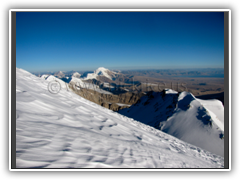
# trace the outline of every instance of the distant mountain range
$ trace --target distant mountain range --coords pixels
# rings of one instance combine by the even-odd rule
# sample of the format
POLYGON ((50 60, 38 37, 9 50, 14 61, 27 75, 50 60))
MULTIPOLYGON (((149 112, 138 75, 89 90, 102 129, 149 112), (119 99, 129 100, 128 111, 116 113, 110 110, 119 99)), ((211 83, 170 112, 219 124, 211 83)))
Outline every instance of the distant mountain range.
POLYGON ((122 85, 127 83, 116 84, 116 80, 122 80, 129 81, 128 77, 118 72, 111 71, 105 68, 101 67, 96 70, 97 71, 91 72, 86 72, 82 74, 73 71, 71 76, 65 74, 61 71, 57 72, 53 75, 49 75, 45 74, 40 77, 50 82, 51 81, 58 81, 63 89, 70 88, 74 92, 79 95, 89 100, 102 106, 110 109, 116 111, 128 107, 137 102, 137 100, 144 94, 136 94, 130 91, 123 86, 122 85))
MULTIPOLYGON (((90 71, 81 73, 75 71, 67 72, 60 71, 53 74, 54 75, 45 74, 41 76, 47 79, 53 76, 61 80, 61 84, 67 83, 73 87, 76 85, 83 89, 85 88, 93 90, 96 92, 106 94, 113 94, 117 95, 123 93, 129 92, 136 93, 144 93, 152 90, 155 91, 159 91, 159 84, 162 86, 162 83, 151 83, 141 82, 145 79, 143 77, 141 81, 134 80, 134 75, 124 74, 122 74, 127 72, 125 71, 122 72, 118 71, 111 71, 103 67, 100 67, 94 71, 90 71)), ((145 71, 144 70, 140 71, 134 71, 128 72, 131 74, 131 72, 138 73, 148 72, 151 73, 158 73, 158 74, 162 72, 166 74, 167 73, 185 73, 188 71, 178 70, 149 70, 145 71)), ((107 101, 107 104, 95 99, 94 103, 99 103, 106 107, 110 107, 111 101, 107 101)), ((204 92, 204 89, 209 88, 207 89, 212 90, 211 87, 202 86, 201 89, 197 88, 201 85, 195 85, 195 89, 199 89, 198 92, 204 92)), ((220 69, 210 69, 216 73, 220 73, 223 71, 220 69)), ((224 97, 220 96, 216 98, 224 102, 224 97)), ((202 70, 203 73, 209 73, 209 69, 204 69, 206 70, 202 70)), ((187 73, 191 75, 196 72, 192 70, 187 73)), ((210 98, 214 96, 204 96, 203 98, 212 99, 210 98)), ((118 110, 117 106, 118 105, 114 106, 114 110, 118 110)), ((121 103, 129 105, 127 102, 121 102, 121 103)), ((89 100, 92 99, 89 95, 89 100)), ((196 74, 200 74, 197 71, 196 74)), ((113 101, 116 103, 116 100, 113 101)), ((81 93, 77 93, 80 95, 81 93)), ((191 81, 194 82, 196 81, 191 81)))
POLYGON ((135 83, 135 84, 139 84, 140 82, 132 82, 131 76, 122 74, 123 73, 111 71, 103 67, 100 67, 93 72, 85 72, 82 74, 81 74, 78 72, 65 73, 61 71, 59 71, 51 75, 52 74, 44 74, 40 76, 45 78, 49 76, 53 76, 65 82, 70 83, 78 83, 81 85, 87 84, 88 86, 88 83, 98 85, 98 86, 102 85, 102 88, 106 88, 109 90, 110 87, 114 87, 114 88, 118 87, 119 90, 120 85, 126 85, 130 84, 132 85, 135 83))
POLYGON ((111 71, 103 67, 101 67, 93 71, 66 71, 50 72, 32 73, 38 76, 45 74, 57 76, 58 76, 58 74, 60 79, 62 75, 62 72, 65 76, 69 76, 73 75, 73 73, 77 72, 81 74, 82 78, 87 78, 91 79, 98 76, 98 75, 102 75, 107 77, 110 79, 114 78, 114 74, 118 74, 120 73, 125 75, 140 76, 156 77, 156 78, 168 76, 177 77, 224 77, 224 69, 222 68, 214 68, 184 69, 154 69, 126 70, 121 70, 123 71, 117 70, 111 71))

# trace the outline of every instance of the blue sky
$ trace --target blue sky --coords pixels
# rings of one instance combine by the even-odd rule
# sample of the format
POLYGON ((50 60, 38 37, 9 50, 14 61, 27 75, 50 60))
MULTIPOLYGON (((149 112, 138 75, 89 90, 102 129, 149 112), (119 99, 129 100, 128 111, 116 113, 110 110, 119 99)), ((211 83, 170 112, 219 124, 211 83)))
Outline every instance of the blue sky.
POLYGON ((157 69, 180 68, 224 68, 224 16, 223 12, 17 12, 16 17, 16 66, 31 72, 44 71, 93 70, 101 66, 110 69, 144 69, 153 68, 157 69))

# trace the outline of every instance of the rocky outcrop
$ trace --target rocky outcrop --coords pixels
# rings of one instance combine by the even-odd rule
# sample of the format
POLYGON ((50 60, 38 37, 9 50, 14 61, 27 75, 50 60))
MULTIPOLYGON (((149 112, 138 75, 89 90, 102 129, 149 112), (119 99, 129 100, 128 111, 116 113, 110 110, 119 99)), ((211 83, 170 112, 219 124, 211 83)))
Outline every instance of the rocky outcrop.
POLYGON ((73 91, 74 92, 82 97, 100 105, 106 108, 110 109, 114 111, 117 111, 121 109, 128 108, 130 104, 131 105, 134 104, 145 94, 141 93, 136 93, 128 92, 117 95, 113 94, 106 94, 100 93, 91 89, 79 88, 79 89, 75 87, 73 83, 69 83, 69 86, 73 91), (121 106, 115 103, 127 104, 125 105, 127 106, 121 105, 121 106))
POLYGON ((109 103, 105 102, 100 105, 106 108, 110 109, 114 111, 118 111, 125 108, 129 108, 129 106, 120 106, 114 103, 109 103))
POLYGON ((138 94, 130 92, 125 92, 127 93, 118 94, 120 95, 108 94, 100 94, 100 97, 105 100, 112 103, 121 103, 131 105, 136 103, 143 95, 142 93, 138 93, 138 94))

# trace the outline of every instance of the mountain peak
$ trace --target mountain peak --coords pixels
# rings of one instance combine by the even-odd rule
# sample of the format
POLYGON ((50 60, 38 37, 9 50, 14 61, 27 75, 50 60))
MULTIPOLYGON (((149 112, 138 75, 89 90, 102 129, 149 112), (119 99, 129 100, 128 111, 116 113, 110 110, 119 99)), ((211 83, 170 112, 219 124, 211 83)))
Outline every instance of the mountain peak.
POLYGON ((100 67, 96 70, 107 70, 109 69, 102 67, 100 67))
POLYGON ((72 75, 72 77, 80 78, 81 76, 82 75, 77 72, 74 72, 72 75))
POLYGON ((65 74, 61 71, 59 71, 55 73, 54 72, 54 76, 59 77, 57 78, 61 78, 65 77, 65 74))
POLYGON ((104 72, 107 73, 108 72, 112 72, 110 70, 103 67, 98 67, 100 68, 96 69, 95 73, 96 71, 96 74, 103 72, 102 73, 104 72))
POLYGON ((88 73, 86 78, 84 78, 84 80, 91 79, 98 79, 99 76, 103 76, 111 80, 114 78, 116 73, 112 71, 110 71, 110 70, 103 67, 100 67, 97 69, 92 73, 88 73))

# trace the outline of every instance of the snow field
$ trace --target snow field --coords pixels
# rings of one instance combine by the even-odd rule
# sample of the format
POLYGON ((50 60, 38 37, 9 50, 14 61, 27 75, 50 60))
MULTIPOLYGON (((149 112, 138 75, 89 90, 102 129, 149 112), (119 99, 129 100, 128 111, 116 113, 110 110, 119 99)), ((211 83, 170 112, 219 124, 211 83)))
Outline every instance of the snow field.
POLYGON ((16 69, 17 73, 16 86, 16 158, 17 168, 223 168, 224 160, 223 158, 200 148, 182 141, 170 135, 164 133, 158 130, 93 103, 81 97, 66 89, 62 89, 58 94, 52 94, 47 90, 48 81, 37 77, 21 69, 16 69))
POLYGON ((121 114, 133 118, 143 123, 159 129, 166 133, 184 141, 224 157, 224 139, 222 139, 224 132, 224 108, 221 102, 217 100, 201 100, 194 97, 191 93, 187 92, 181 92, 178 96, 178 92, 166 88, 164 95, 162 92, 153 92, 150 97, 148 96, 143 96, 139 102, 126 109, 123 109, 118 112, 121 114))

